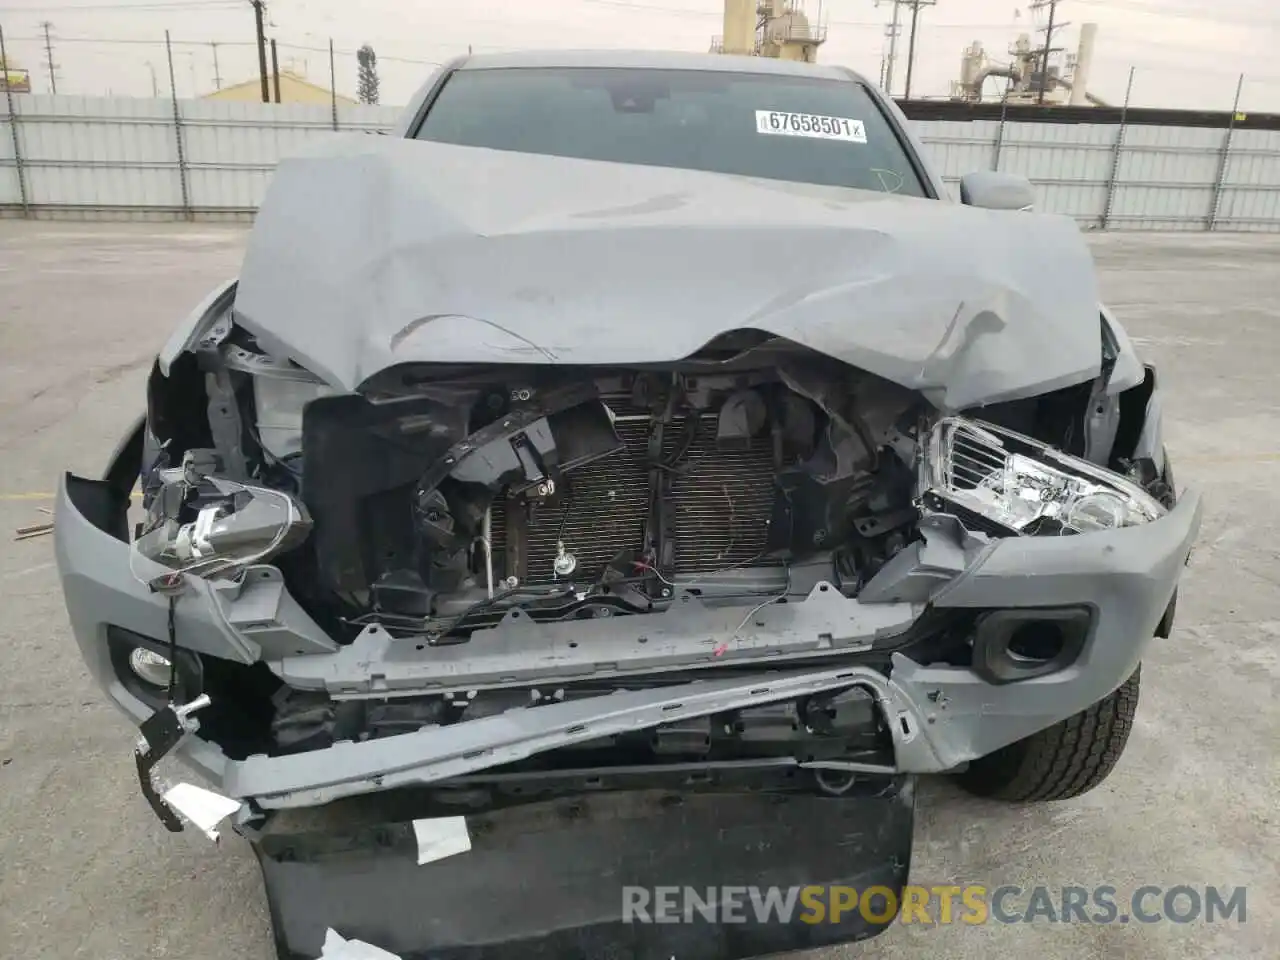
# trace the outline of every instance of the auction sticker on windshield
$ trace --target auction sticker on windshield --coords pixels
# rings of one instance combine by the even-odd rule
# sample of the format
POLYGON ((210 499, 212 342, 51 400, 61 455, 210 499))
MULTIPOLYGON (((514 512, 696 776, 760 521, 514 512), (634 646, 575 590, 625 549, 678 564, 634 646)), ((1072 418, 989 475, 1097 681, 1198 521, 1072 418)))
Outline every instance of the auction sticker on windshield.
POLYGON ((763 134, 806 137, 860 143, 868 143, 863 121, 848 118, 780 111, 756 110, 757 132, 763 134))

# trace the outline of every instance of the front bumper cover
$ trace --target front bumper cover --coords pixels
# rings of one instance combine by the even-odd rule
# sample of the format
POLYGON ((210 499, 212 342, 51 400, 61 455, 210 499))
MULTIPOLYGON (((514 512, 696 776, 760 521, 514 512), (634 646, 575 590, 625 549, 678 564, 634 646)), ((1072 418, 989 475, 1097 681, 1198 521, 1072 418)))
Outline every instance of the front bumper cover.
MULTIPOLYGON (((753 619, 755 629, 733 639, 718 662, 740 664, 769 650, 770 682, 705 673, 712 680, 578 701, 362 743, 345 743, 295 756, 230 760, 209 741, 188 737, 176 751, 229 795, 269 808, 301 806, 402 785, 438 781, 594 735, 787 698, 804 691, 861 685, 878 700, 893 732, 898 772, 927 773, 948 770, 1060 721, 1107 695, 1131 673, 1169 605, 1201 520, 1201 500, 1190 490, 1167 516, 1145 525, 1076 537, 1008 538, 972 550, 938 524, 892 574, 893 583, 879 589, 884 602, 845 599, 832 590, 802 602, 762 609, 753 619), (1091 635, 1072 664, 1052 674, 996 687, 968 668, 920 665, 901 652, 893 653, 890 671, 848 664, 851 656, 907 632, 927 603, 940 610, 1088 606, 1094 613, 1091 635), (807 656, 807 668, 788 668, 787 657, 807 656)), ((182 645, 198 653, 247 663, 262 660, 289 685, 327 689, 334 695, 365 695, 472 688, 477 679, 453 655, 469 646, 416 650, 417 644, 378 638, 377 644, 339 650, 289 595, 274 567, 253 567, 240 583, 198 581, 177 606, 177 629, 182 645)), ((108 624, 151 637, 162 637, 168 604, 129 574, 129 546, 122 540, 124 501, 102 482, 66 477, 59 488, 56 515, 56 553, 72 627, 87 663, 113 700, 139 722, 154 710, 126 690, 113 671, 105 640, 108 624)), ((508 684, 528 683, 555 674, 566 680, 654 671, 664 657, 682 666, 710 661, 712 625, 723 609, 616 619, 590 644, 567 640, 542 661, 519 666, 519 633, 497 629, 475 669, 501 672, 508 684)), ((565 625, 565 630, 602 630, 594 621, 565 625)))

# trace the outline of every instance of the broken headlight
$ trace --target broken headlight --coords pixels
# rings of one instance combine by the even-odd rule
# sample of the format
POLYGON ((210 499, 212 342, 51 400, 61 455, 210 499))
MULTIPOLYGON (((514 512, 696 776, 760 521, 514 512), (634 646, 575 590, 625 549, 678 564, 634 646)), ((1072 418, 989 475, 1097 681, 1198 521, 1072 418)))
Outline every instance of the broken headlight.
POLYGON ((1059 451, 1024 435, 959 417, 949 417, 936 422, 922 441, 919 464, 920 501, 924 508, 976 520, 991 533, 1006 535, 1080 534, 1147 523, 1165 514, 1165 508, 1135 483, 1118 474, 1059 451))
MULTIPOLYGON (((303 504, 285 492, 208 475, 197 451, 189 451, 180 468, 159 471, 159 484, 150 503, 146 521, 139 525, 131 553, 170 569, 199 576, 232 575, 244 567, 288 550, 306 538, 312 522, 303 504)), ((149 583, 154 578, 135 571, 136 578, 149 583)))

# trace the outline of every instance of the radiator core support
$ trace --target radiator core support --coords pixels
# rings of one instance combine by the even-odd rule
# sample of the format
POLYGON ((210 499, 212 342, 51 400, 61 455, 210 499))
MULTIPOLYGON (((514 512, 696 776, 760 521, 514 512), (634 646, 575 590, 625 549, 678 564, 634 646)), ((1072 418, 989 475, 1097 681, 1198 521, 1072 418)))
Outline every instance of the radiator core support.
POLYGON ((554 501, 540 502, 500 495, 493 503, 492 546, 498 580, 514 576, 522 583, 541 584, 559 581, 554 564, 563 551, 576 559, 574 577, 582 582, 599 582, 611 561, 641 555, 653 496, 650 487, 651 472, 669 475, 669 532, 674 545, 674 564, 664 575, 686 575, 748 565, 765 553, 774 494, 774 463, 770 437, 756 437, 733 449, 721 449, 716 443, 717 414, 678 416, 663 425, 663 460, 675 457, 687 441, 689 445, 674 467, 654 472, 649 465, 648 447, 653 421, 647 416, 619 416, 614 425, 623 447, 564 475, 554 501), (688 416, 699 416, 692 442, 688 442, 688 416))

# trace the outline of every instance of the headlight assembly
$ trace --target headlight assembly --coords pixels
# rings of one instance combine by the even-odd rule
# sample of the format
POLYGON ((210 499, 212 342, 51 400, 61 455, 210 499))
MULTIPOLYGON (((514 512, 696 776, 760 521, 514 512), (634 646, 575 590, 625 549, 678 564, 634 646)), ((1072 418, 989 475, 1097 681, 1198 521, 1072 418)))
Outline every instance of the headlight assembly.
POLYGON ((1155 520, 1167 510, 1138 485, 1121 475, 1060 452, 1027 436, 960 417, 949 417, 936 422, 922 441, 919 464, 919 500, 926 510, 954 513, 997 535, 1033 535, 1078 534, 1131 526, 1155 520))
POLYGON ((233 577, 246 566, 263 561, 295 547, 308 536, 312 523, 304 504, 287 493, 209 475, 200 457, 208 451, 188 451, 181 467, 156 472, 159 482, 149 506, 147 518, 140 526, 131 548, 130 565, 136 579, 151 584, 155 571, 139 572, 135 560, 141 557, 163 567, 201 577, 233 577))

